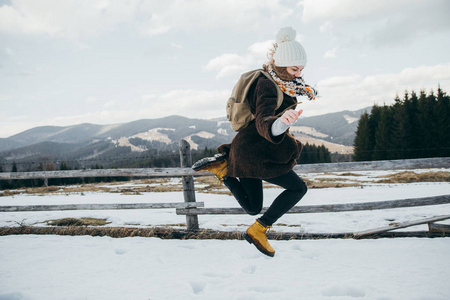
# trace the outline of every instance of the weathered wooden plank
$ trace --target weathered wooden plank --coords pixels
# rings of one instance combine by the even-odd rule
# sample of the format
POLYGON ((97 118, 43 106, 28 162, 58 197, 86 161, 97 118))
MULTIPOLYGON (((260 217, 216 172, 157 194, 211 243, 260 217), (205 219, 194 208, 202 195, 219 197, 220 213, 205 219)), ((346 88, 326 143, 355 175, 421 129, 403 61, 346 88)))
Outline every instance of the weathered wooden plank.
POLYGON ((366 230, 353 233, 353 237, 357 238, 361 236, 380 233, 389 231, 397 229, 409 227, 417 225, 426 224, 432 222, 440 221, 448 219, 450 219, 450 215, 443 215, 441 216, 431 217, 418 220, 404 222, 402 223, 397 223, 387 226, 385 226, 378 228, 366 230))
MULTIPOLYGON (((329 205, 296 206, 286 213, 321 213, 338 212, 351 211, 374 210, 387 209, 403 207, 408 207, 434 205, 445 204, 450 203, 450 195, 441 195, 443 196, 438 196, 397 200, 373 202, 361 203, 352 203, 329 205)), ((197 209, 193 208, 191 209, 177 209, 176 213, 180 215, 191 214, 203 215, 212 214, 246 214, 242 208, 199 208, 197 209)), ((263 214, 267 210, 267 206, 262 211, 263 214)))
MULTIPOLYGON (((183 176, 182 179, 183 191, 184 199, 185 203, 196 203, 195 191, 194 180, 193 176, 183 176)), ((186 140, 182 139, 179 144, 180 159, 180 163, 182 168, 191 167, 192 165, 192 161, 190 148, 190 144, 186 140)), ((198 219, 197 215, 186 215, 186 222, 188 230, 198 230, 199 228, 198 219)))
POLYGON ((0 179, 34 179, 57 178, 72 178, 95 177, 177 177, 193 175, 195 172, 190 168, 144 168, 140 169, 97 169, 75 170, 53 171, 31 172, 6 172, 0 173, 0 179))
POLYGON ((0 206, 0 212, 14 212, 37 211, 54 211, 77 210, 109 210, 132 209, 151 209, 174 208, 203 207, 205 202, 184 203, 183 202, 177 202, 173 203, 137 203, 125 204, 121 203, 101 204, 78 204, 56 205, 44 205, 22 206, 0 206))
MULTIPOLYGON (((171 177, 194 176, 214 176, 208 172, 196 172, 188 167, 182 167, 180 168, 153 168, 131 169, 98 169, 53 171, 31 172, 4 172, 0 173, 0 180, 23 179, 67 178, 100 177, 171 177)), ((442 158, 430 158, 402 160, 377 161, 363 162, 328 163, 299 165, 294 166, 294 170, 299 173, 343 172, 350 171, 392 170, 414 169, 435 168, 450 168, 450 157, 442 158)))
MULTIPOLYGON (((232 215, 237 214, 246 214, 246 212, 241 208, 209 208, 199 209, 193 208, 188 210, 182 209, 177 209, 176 212, 177 215, 224 215, 228 214, 232 215)), ((267 209, 268 208, 263 208, 262 213, 266 211, 267 209)))
POLYGON ((450 233, 450 225, 444 224, 428 223, 429 232, 447 233, 450 233))
POLYGON ((359 162, 328 163, 297 165, 294 167, 294 171, 301 173, 309 173, 332 172, 361 171, 384 170, 407 170, 416 169, 439 168, 450 168, 450 157, 445 157, 443 158, 432 158, 412 159, 390 160, 359 162))

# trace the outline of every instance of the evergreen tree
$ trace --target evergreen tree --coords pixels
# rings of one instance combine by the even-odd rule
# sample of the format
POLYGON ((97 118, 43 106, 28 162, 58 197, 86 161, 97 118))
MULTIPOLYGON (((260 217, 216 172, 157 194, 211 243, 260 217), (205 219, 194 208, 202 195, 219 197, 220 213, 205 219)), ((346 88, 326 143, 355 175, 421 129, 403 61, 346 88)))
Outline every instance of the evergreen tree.
POLYGON ((405 122, 403 101, 400 100, 398 96, 395 99, 395 103, 392 107, 392 112, 391 110, 392 115, 391 134, 390 142, 391 144, 391 159, 396 159, 404 157, 404 149, 406 148, 405 143, 405 122))
POLYGON ((303 149, 297 163, 302 164, 323 163, 327 163, 331 162, 331 155, 328 149, 323 145, 319 146, 311 145, 307 143, 303 145, 303 149))
POLYGON ((328 149, 323 145, 322 144, 319 148, 320 154, 320 162, 326 163, 330 163, 331 161, 331 155, 328 149))
POLYGON ((418 99, 416 93, 413 91, 410 98, 407 97, 407 93, 405 93, 405 99, 404 103, 405 109, 405 145, 407 150, 405 158, 418 158, 418 151, 420 144, 419 120, 418 117, 419 113, 418 108, 418 99))
POLYGON ((367 112, 364 112, 361 116, 358 123, 355 140, 354 141, 354 159, 357 161, 366 161, 370 160, 369 141, 368 124, 369 116, 367 112))
POLYGON ((383 160, 391 158, 390 149, 392 149, 391 144, 392 118, 392 114, 390 108, 387 106, 383 106, 381 109, 380 118, 375 134, 375 143, 373 155, 372 159, 377 160, 383 160))
POLYGON ((381 109, 379 106, 375 105, 372 108, 370 116, 369 114, 368 125, 368 141, 367 154, 368 160, 372 160, 373 158, 373 152, 375 147, 376 137, 376 132, 378 128, 378 124, 381 118, 381 109))
POLYGON ((437 155, 444 157, 450 156, 450 97, 447 95, 438 87, 437 95, 436 116, 435 120, 437 124, 438 129, 436 132, 436 144, 440 146, 437 152, 437 155))
POLYGON ((60 170, 71 170, 71 169, 67 164, 67 163, 63 161, 60 166, 60 170))

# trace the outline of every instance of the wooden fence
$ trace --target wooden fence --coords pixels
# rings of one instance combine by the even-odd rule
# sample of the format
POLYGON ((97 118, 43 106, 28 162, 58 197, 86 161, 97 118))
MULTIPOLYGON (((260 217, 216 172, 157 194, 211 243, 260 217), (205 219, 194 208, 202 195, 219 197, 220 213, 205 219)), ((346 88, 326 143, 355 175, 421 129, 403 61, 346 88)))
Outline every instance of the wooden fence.
MULTIPOLYGON (((61 171, 23 172, 6 172, 0 173, 0 180, 29 179, 67 178, 100 177, 181 177, 183 186, 184 202, 164 203, 103 204, 60 205, 18 206, 0 206, 0 212, 69 210, 133 209, 175 208, 177 214, 186 216, 187 231, 199 231, 198 215, 213 214, 246 214, 242 208, 204 208, 204 202, 196 202, 193 176, 213 176, 207 172, 194 172, 190 167, 192 163, 189 143, 184 140, 180 140, 180 156, 181 168, 114 169, 73 170, 61 171)), ((363 171, 384 170, 401 170, 439 168, 450 168, 450 158, 428 158, 420 159, 385 161, 355 162, 298 165, 293 168, 298 173, 303 174, 310 173, 363 171)), ((358 203, 330 205, 298 206, 291 209, 288 213, 318 213, 385 209, 418 206, 446 204, 450 203, 450 194, 441 196, 365 203, 358 203)), ((433 222, 450 219, 450 215, 443 215, 424 219, 418 220, 352 233, 351 236, 355 237, 388 231, 421 224, 429 224, 430 231, 450 232, 449 225, 435 224, 433 222)), ((264 212, 268 208, 262 208, 264 212)))

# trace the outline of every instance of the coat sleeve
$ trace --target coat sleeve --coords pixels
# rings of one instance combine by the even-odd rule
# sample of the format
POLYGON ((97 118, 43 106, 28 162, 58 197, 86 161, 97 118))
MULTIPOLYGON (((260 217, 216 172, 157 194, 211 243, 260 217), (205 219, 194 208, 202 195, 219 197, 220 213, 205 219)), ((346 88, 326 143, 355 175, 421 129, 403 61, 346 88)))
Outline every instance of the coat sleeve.
POLYGON ((257 130, 259 134, 270 142, 276 144, 281 143, 285 136, 285 133, 277 136, 273 136, 271 130, 272 124, 276 121, 277 117, 276 118, 275 114, 277 103, 277 92, 276 87, 272 81, 266 78, 260 78, 257 83, 255 90, 256 101, 255 116, 255 123, 257 130))

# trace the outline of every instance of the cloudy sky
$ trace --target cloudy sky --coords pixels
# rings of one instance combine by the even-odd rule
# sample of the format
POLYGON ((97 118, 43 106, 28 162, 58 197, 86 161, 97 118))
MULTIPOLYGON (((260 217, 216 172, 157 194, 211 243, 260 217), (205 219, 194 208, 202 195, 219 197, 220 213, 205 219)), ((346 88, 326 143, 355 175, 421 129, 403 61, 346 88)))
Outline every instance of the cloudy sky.
POLYGON ((320 97, 314 103, 300 98, 305 117, 344 110, 355 110, 375 104, 391 104, 397 93, 403 95, 405 90, 430 91, 440 85, 443 90, 450 94, 450 0, 305 0, 301 1, 281 0, 191 0, 0 0, 0 137, 7 137, 36 126, 51 125, 63 126, 84 123, 107 124, 127 122, 144 118, 157 118, 172 115, 209 119, 225 115, 225 104, 233 86, 241 73, 261 66, 279 28, 292 25, 297 31, 297 39, 304 47, 308 55, 308 63, 304 71, 305 81, 319 89, 320 97))

